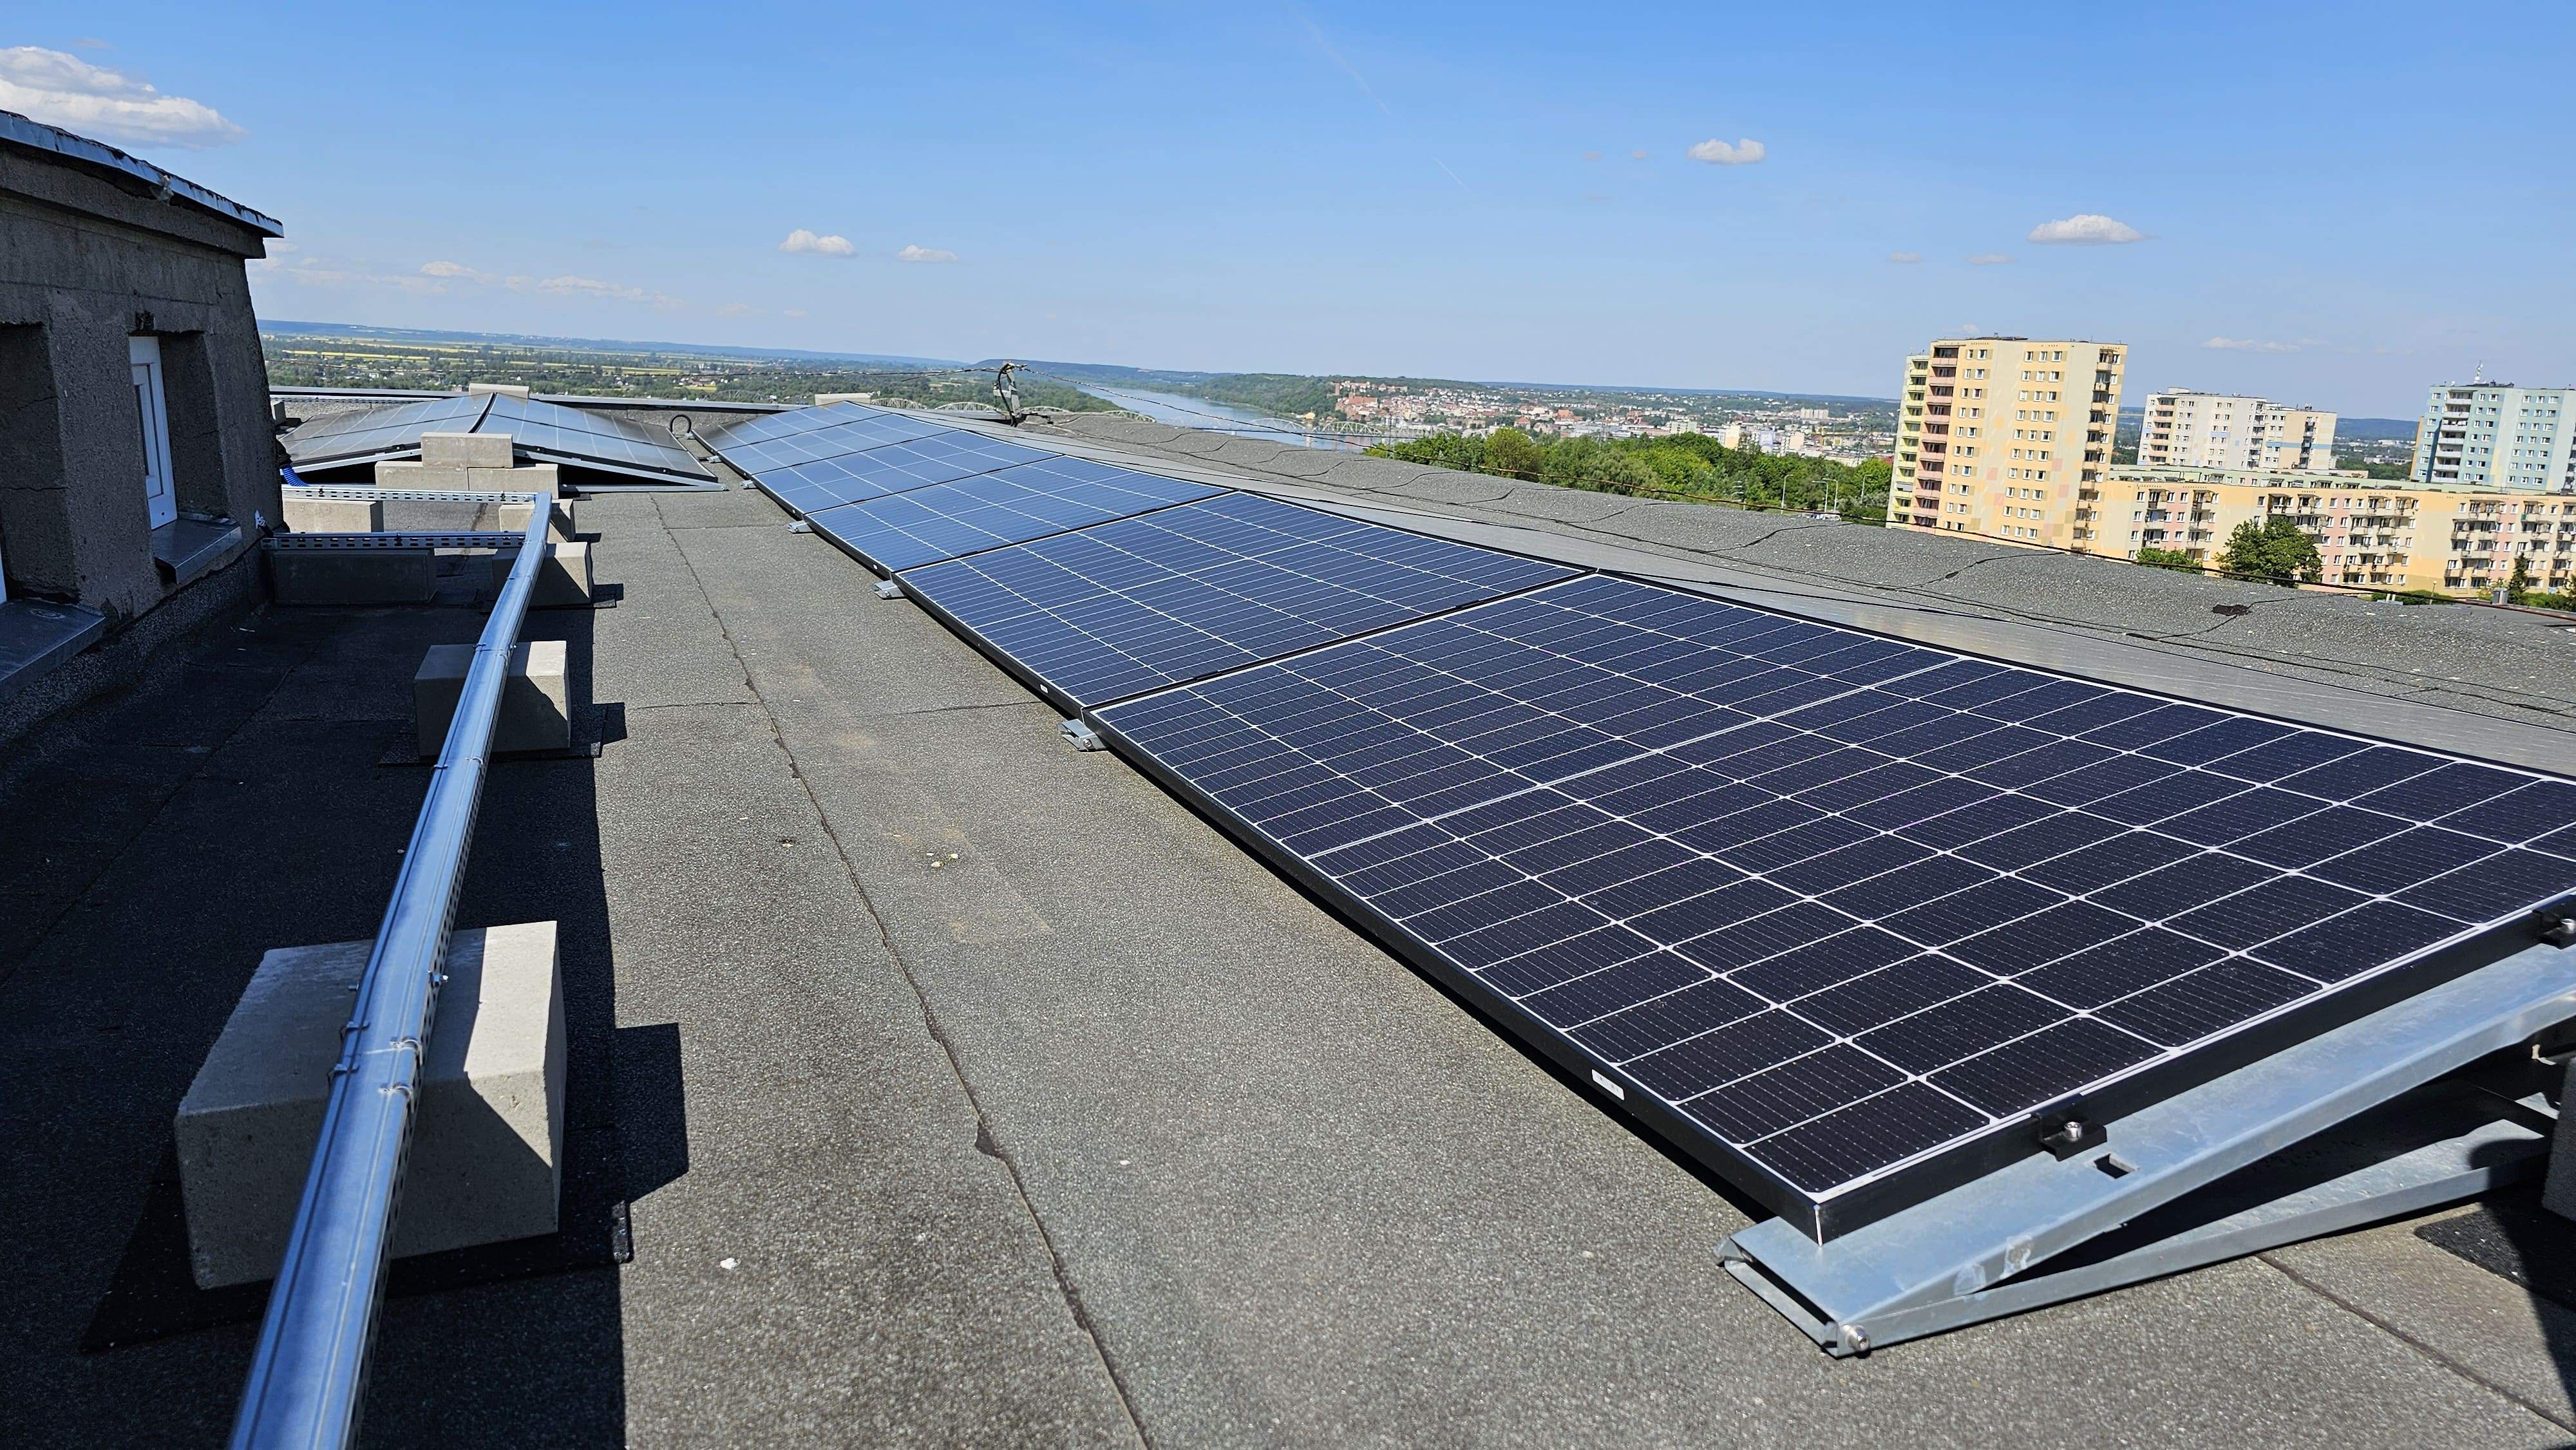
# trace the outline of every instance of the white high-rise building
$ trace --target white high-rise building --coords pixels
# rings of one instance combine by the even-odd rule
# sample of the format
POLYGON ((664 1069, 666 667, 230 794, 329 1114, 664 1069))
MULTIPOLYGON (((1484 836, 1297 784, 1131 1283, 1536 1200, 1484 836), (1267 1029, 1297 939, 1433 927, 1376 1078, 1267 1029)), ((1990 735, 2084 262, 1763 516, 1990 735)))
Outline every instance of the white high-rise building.
POLYGON ((2535 389, 2497 383, 2474 382, 2434 386, 2419 424, 2411 478, 2416 482, 2437 488, 2518 493, 2576 493, 2576 415, 2567 411, 2576 401, 2576 389, 2535 389))
POLYGON ((2150 396, 2145 407, 2138 456, 2140 467, 2247 470, 2332 473, 2336 414, 2329 411, 2289 407, 2257 397, 2169 389, 2150 396))

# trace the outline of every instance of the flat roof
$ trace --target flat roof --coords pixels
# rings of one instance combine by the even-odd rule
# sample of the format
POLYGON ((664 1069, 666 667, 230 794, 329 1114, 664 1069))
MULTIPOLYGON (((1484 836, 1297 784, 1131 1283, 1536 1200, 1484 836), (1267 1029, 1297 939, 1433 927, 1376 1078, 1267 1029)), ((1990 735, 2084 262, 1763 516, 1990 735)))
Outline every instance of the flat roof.
MULTIPOLYGON (((389 1300, 367 1405, 371 1444, 1070 1442, 1077 1444, 2098 1442, 2562 1445, 2576 1429, 2566 1312, 2397 1226, 2316 1242, 1838 1363, 1725 1275, 1712 1248, 1751 1215, 1110 754, 1069 749, 1052 709, 762 497, 740 489, 582 499, 607 611, 534 613, 530 636, 565 638, 588 757, 495 764, 458 920, 560 922, 576 1166, 621 1174, 633 1260, 389 1300)), ((1 863, 0 976, 0 1079, 46 1090, 0 1094, 0 1236, 47 1247, 10 1279, 0 1327, 0 1401, 31 1442, 217 1439, 231 1415, 253 1338, 242 1324, 83 1355, 73 1347, 128 1259, 175 1105, 265 948, 366 937, 382 909, 427 773, 407 762, 411 671, 428 645, 474 638, 475 610, 269 610, 209 626, 129 692, 0 757, 0 817, 82 823, 1 863)), ((1420 522, 1634 552, 1810 605, 2133 653, 2158 667, 2270 676, 2311 707, 2353 699, 2342 668, 2038 621, 2006 605, 2064 580, 1966 586, 1999 551, 1729 511, 1617 513, 1639 501, 1500 481, 1167 430, 1154 437, 1177 468, 1245 443, 1226 468, 1420 522)), ((2142 629, 2226 622, 2149 596, 2142 629)), ((2461 690, 2515 683, 2470 657, 2461 690)))
POLYGON ((0 111, 0 142, 139 178, 203 209, 271 238, 284 236, 282 223, 140 158, 99 141, 7 111, 0 111))

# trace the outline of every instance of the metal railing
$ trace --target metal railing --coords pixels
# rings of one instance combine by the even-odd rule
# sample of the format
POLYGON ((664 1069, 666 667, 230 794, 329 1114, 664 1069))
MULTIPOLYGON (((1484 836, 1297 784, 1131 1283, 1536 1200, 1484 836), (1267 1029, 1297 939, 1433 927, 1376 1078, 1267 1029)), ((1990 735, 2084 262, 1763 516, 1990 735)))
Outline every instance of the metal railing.
POLYGON ((389 904, 360 980, 295 1221, 274 1284, 231 1441, 236 1450, 345 1446, 355 1435, 383 1291, 402 1174, 443 968, 509 662, 546 552, 553 500, 538 493, 494 494, 492 501, 534 503, 519 553, 482 632, 389 904))

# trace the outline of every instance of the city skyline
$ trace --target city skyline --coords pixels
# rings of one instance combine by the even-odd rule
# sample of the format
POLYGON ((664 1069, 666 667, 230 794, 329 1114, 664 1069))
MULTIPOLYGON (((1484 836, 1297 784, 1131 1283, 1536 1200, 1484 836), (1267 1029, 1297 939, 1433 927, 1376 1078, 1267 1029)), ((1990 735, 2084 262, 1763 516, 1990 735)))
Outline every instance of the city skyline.
POLYGON ((965 33, 934 18, 751 7, 719 31, 650 7, 618 23, 467 8, 435 28, 322 8, 221 18, 145 4, 0 34, 0 105, 122 145, 286 220, 286 246, 253 271, 256 300, 271 315, 395 326, 934 356, 1050 356, 1168 368, 1500 379, 1885 397, 1921 338, 1998 332, 2119 342, 2134 353, 2133 397, 2173 387, 2259 395, 2362 417, 2411 417, 2429 385, 2483 375, 2547 387, 2576 379, 2576 303, 2547 286, 2569 209, 2550 168, 2510 164, 2522 136, 2551 134, 2549 60, 2576 31, 2559 11, 2509 6, 2477 34, 2430 32, 2396 9, 2166 7, 2153 16, 1950 17, 1893 9, 1818 18, 1785 34, 1759 16, 1640 12, 1617 30, 1540 10, 1286 8, 1229 15, 1110 6, 965 33), (1949 87, 1972 87, 1986 118, 1976 144, 1925 148, 1918 119, 1949 87), (2281 164, 2232 185, 2155 159, 2219 143, 2281 164), (2279 64, 2332 42, 2333 67, 2279 64), (2491 285, 2459 286, 2469 257, 2491 285))

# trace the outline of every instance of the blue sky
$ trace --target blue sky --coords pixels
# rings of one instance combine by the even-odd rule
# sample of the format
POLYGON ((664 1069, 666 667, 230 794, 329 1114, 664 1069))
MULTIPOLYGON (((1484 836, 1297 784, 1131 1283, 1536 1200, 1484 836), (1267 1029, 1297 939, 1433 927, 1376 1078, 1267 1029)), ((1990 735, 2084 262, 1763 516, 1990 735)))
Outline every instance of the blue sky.
POLYGON ((1326 371, 1891 394, 1906 351, 1959 329, 2108 338, 2132 345, 2131 398, 2167 384, 2251 391, 2366 415, 2412 416, 2429 382, 2467 375, 2576 382, 2575 206, 2563 108, 2576 8, 2563 5, 1648 6, 1298 4, 828 7, 737 2, 723 6, 95 6, 18 13, 0 49, 0 108, 54 107, 179 172, 282 219, 293 247, 253 273, 263 313, 295 319, 964 357, 1019 356, 1227 370, 1326 371), (2075 217, 2140 241, 2050 245, 2032 230, 2075 217), (1971 105, 1975 129, 1936 146, 1926 128, 1971 105), (1717 140, 1736 164, 1691 159, 1717 140))

